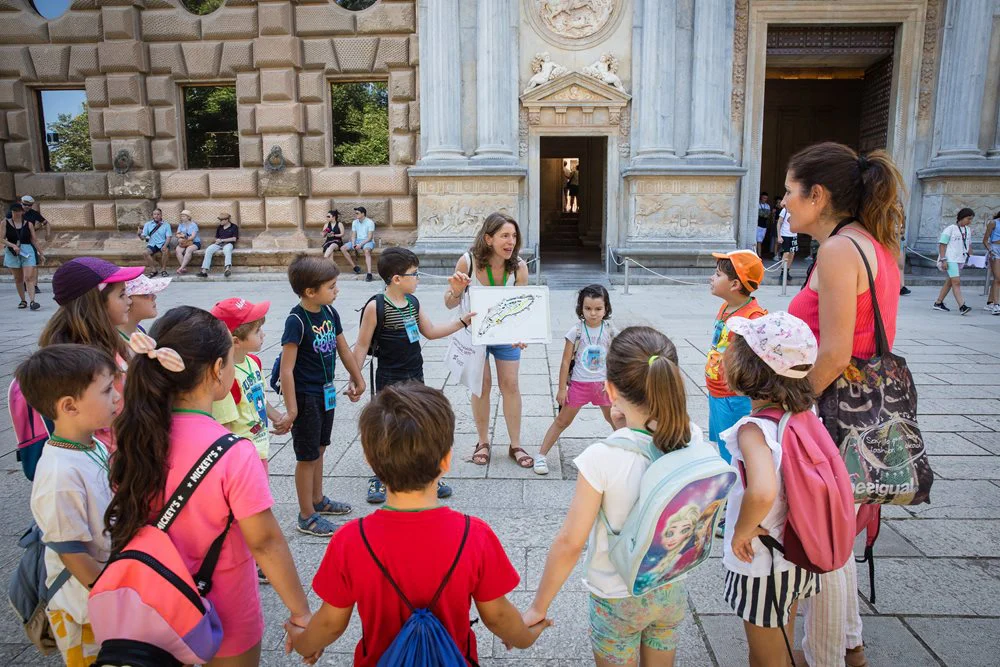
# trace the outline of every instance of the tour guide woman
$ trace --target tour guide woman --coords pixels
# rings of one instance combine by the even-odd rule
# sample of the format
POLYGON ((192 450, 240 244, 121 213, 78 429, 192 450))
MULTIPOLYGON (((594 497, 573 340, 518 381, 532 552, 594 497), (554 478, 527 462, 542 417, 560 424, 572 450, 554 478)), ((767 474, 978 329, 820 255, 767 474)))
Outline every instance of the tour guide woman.
MULTIPOLYGON (((447 308, 454 309, 461 303, 464 292, 469 285, 482 286, 499 286, 524 285, 528 283, 528 265, 517 256, 522 240, 517 222, 508 215, 494 212, 487 217, 476 236, 471 250, 459 258, 444 299, 447 308)), ((522 404, 518 381, 520 353, 527 346, 522 344, 488 346, 481 393, 470 397, 478 438, 472 460, 476 465, 488 465, 491 453, 489 437, 490 395, 492 381, 488 356, 494 356, 499 387, 502 395, 504 415, 510 439, 508 454, 521 468, 532 468, 534 461, 520 446, 520 435, 522 404)))
MULTIPOLYGON (((790 215, 793 232, 811 235, 820 242, 814 268, 802 289, 791 301, 788 311, 808 323, 819 344, 817 360, 808 377, 818 397, 847 369, 852 357, 870 359, 876 352, 874 314, 868 278, 862 257, 852 240, 859 245, 873 272, 877 299, 890 349, 895 336, 900 284, 897 257, 903 213, 901 202, 903 188, 900 173, 883 150, 859 157, 850 147, 834 143, 822 143, 807 148, 791 158, 786 175, 784 203, 790 215)), ((807 601, 803 647, 808 665, 845 665, 859 667, 866 665, 857 595, 856 563, 852 556, 842 569, 821 575, 821 593, 807 601)))

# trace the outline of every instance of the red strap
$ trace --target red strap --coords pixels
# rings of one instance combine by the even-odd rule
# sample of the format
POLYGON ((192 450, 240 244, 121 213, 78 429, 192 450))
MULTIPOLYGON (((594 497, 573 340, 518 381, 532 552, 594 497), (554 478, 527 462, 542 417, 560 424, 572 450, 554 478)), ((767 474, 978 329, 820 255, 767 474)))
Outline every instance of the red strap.
POLYGON ((237 405, 241 402, 242 394, 239 383, 235 378, 230 392, 234 400, 237 405))

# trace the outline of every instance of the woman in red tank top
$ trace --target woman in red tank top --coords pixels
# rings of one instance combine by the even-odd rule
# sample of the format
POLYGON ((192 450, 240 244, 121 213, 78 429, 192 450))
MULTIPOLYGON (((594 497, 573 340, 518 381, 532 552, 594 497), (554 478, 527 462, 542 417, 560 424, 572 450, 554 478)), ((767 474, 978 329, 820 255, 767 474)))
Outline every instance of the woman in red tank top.
MULTIPOLYGON (((821 243, 812 269, 802 290, 792 300, 788 311, 808 323, 819 343, 818 358, 808 377, 818 397, 846 370, 853 356, 868 358, 875 354, 874 311, 862 252, 874 276, 876 295, 890 347, 894 341, 900 284, 897 260, 903 217, 901 202, 902 180, 898 170, 884 150, 860 156, 847 146, 827 141, 805 149, 791 158, 786 175, 784 203, 790 215, 792 232, 809 234, 821 243)), ((866 665, 857 597, 856 564, 852 557, 842 569, 822 575, 822 592, 806 604, 806 630, 803 647, 809 665, 845 664, 855 667, 866 665)))

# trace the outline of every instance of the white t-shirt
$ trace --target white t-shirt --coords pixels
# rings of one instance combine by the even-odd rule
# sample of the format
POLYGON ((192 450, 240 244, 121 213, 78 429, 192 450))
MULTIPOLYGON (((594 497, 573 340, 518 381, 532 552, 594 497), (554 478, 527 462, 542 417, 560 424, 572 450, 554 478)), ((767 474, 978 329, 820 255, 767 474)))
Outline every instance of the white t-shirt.
POLYGON ((971 235, 968 227, 961 228, 956 224, 952 224, 943 231, 938 243, 947 244, 945 258, 950 262, 954 262, 964 264, 968 258, 971 240, 971 235))
POLYGON ((565 335, 566 340, 577 346, 576 353, 576 362, 570 379, 575 382, 604 382, 606 378, 606 362, 608 349, 615 332, 612 324, 606 321, 596 328, 591 328, 582 321, 574 325, 565 335))
MULTIPOLYGON (((104 531, 104 515, 112 497, 107 471, 84 452, 46 445, 37 465, 30 501, 31 511, 43 534, 43 540, 47 543, 80 542, 88 554, 101 563, 107 562, 111 548, 110 536, 104 531)), ((72 576, 49 602, 48 608, 67 611, 80 625, 90 622, 87 609, 88 589, 72 576)), ((50 586, 64 567, 57 553, 49 547, 45 549, 45 561, 47 572, 46 584, 50 586)))
POLYGON ((356 238, 357 242, 367 242, 373 240, 373 234, 375 227, 374 221, 367 217, 366 217, 361 220, 356 220, 352 221, 352 232, 356 234, 356 238))
MULTIPOLYGON (((575 465, 588 484, 602 494, 602 508, 612 529, 618 531, 622 529, 629 514, 639 497, 641 477, 650 464, 650 460, 640 454, 596 441, 573 460, 575 465)), ((631 597, 628 586, 616 570, 609 557, 609 546, 606 526, 599 517, 592 528, 588 542, 588 555, 583 583, 593 594, 606 599, 631 597)), ((625 428, 615 431, 610 437, 627 438, 647 447, 652 442, 652 436, 625 428)), ((701 430, 691 423, 692 443, 703 439, 701 430)))
POLYGON ((792 237, 797 235, 790 230, 790 215, 788 212, 787 207, 779 213, 780 225, 780 235, 784 237, 792 237))
MULTIPOLYGON (((777 439, 778 423, 765 419, 748 416, 742 418, 732 427, 722 432, 720 436, 732 456, 732 465, 737 468, 744 461, 738 442, 739 427, 747 423, 753 423, 760 427, 771 450, 778 486, 778 493, 771 508, 760 524, 778 542, 783 544, 784 528, 788 507, 781 471, 782 448, 777 439)), ((752 577, 767 577, 771 571, 771 556, 767 548, 756 537, 752 542, 755 557, 750 564, 736 558, 732 551, 733 532, 736 526, 745 490, 741 479, 732 486, 728 496, 725 521, 723 564, 730 571, 752 577)), ((781 572, 792 568, 793 564, 785 560, 780 552, 775 551, 774 572, 781 572)))

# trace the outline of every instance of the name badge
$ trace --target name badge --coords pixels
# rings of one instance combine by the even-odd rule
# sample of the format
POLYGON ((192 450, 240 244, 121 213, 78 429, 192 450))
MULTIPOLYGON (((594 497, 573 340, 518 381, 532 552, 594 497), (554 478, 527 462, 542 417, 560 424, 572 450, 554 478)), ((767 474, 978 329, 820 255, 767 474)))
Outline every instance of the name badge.
POLYGON ((325 406, 325 410, 328 411, 335 409, 337 397, 337 392, 333 382, 330 382, 323 385, 323 394, 325 406))
POLYGON ((404 320, 404 326, 410 343, 418 342, 420 337, 418 325, 414 318, 408 318, 404 320))
POLYGON ((602 347, 595 345, 586 347, 582 356, 582 361, 585 368, 590 371, 598 371, 602 366, 604 359, 604 351, 602 347))

